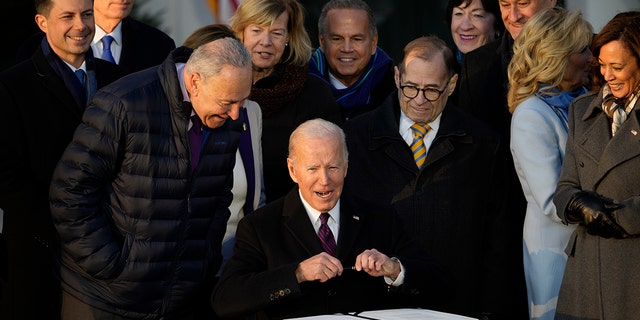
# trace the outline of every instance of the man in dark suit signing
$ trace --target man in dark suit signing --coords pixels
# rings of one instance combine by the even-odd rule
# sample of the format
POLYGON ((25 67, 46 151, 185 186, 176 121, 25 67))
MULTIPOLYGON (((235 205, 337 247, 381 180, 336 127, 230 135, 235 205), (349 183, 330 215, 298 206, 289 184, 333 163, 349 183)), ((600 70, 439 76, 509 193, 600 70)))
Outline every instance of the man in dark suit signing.
POLYGON ((347 172, 348 158, 344 134, 339 127, 325 120, 313 119, 302 124, 291 134, 287 162, 290 176, 298 185, 285 196, 257 210, 240 221, 236 235, 237 242, 233 256, 225 267, 212 297, 214 309, 222 318, 248 316, 256 312, 258 318, 279 319, 293 317, 408 306, 434 306, 438 296, 446 292, 445 271, 435 262, 422 253, 406 235, 392 212, 352 203, 346 198, 341 199, 344 178, 347 172), (324 223, 322 216, 328 213, 329 217, 326 223, 331 231, 330 240, 320 240, 324 223), (327 242, 337 244, 324 247, 327 242))

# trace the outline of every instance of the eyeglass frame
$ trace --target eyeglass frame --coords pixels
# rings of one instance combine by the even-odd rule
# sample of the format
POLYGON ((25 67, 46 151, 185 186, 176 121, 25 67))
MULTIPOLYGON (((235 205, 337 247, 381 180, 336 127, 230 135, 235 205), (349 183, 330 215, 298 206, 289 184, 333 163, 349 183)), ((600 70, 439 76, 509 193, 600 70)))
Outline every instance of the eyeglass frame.
POLYGON ((445 87, 441 90, 440 90, 433 88, 428 87, 426 88, 419 88, 415 86, 411 85, 406 85, 400 86, 400 90, 405 97, 409 99, 415 99, 422 91, 422 94, 425 99, 426 100, 430 102, 435 102, 439 100, 442 96, 442 95, 447 89, 449 85, 452 78, 451 76, 447 81, 445 87), (406 94, 404 90, 406 88, 412 88, 416 90, 417 90, 415 96, 411 97, 410 97, 406 94), (438 97, 432 100, 428 98, 427 99, 426 93, 428 90, 432 92, 438 92, 438 97))

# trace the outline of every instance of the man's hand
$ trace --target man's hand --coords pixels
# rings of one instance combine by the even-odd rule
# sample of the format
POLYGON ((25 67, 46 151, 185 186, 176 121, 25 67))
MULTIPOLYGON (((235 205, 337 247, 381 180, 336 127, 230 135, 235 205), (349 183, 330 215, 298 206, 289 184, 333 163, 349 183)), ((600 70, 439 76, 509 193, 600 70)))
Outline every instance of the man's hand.
POLYGON ((386 276, 396 280, 401 271, 400 264, 397 260, 392 259, 375 249, 370 249, 363 252, 356 257, 355 265, 356 271, 364 271, 370 275, 375 277, 386 276))
POLYGON ((298 283, 317 280, 321 282, 325 282, 332 278, 342 275, 343 267, 340 261, 336 258, 324 252, 316 255, 301 262, 296 270, 296 276, 298 283))

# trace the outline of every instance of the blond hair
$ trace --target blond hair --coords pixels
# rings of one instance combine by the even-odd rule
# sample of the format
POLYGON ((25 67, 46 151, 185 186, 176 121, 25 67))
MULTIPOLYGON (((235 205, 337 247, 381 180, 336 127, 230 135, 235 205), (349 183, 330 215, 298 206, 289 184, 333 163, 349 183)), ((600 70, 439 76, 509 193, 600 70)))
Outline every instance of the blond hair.
POLYGON ((590 23, 582 18, 582 14, 577 11, 568 11, 560 7, 552 7, 541 11, 528 20, 520 34, 516 39, 513 47, 514 55, 508 67, 509 90, 506 98, 511 114, 521 102, 534 95, 540 90, 550 93, 560 85, 570 56, 584 51, 590 46, 593 35, 593 29, 590 23))
POLYGON ((288 46, 283 55, 282 62, 302 67, 307 65, 312 53, 312 48, 310 39, 304 25, 304 10, 301 4, 295 0, 243 0, 229 21, 230 26, 240 40, 244 42, 243 35, 244 29, 251 24, 262 26, 271 26, 283 12, 288 12, 288 20, 287 29, 289 36, 288 46))

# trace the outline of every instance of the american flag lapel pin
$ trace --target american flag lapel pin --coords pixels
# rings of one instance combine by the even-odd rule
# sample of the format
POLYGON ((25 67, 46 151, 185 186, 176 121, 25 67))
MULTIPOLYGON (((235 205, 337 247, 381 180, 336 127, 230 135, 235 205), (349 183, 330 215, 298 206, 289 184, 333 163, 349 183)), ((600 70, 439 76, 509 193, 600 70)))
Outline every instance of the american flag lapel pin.
POLYGON ((635 130, 631 130, 631 132, 634 136, 638 134, 639 133, 635 130))
POLYGON ((358 220, 360 220, 359 216, 353 215, 353 219, 356 220, 360 221, 358 220))

